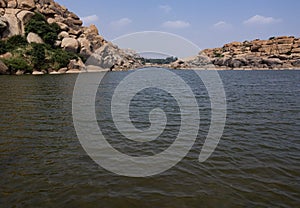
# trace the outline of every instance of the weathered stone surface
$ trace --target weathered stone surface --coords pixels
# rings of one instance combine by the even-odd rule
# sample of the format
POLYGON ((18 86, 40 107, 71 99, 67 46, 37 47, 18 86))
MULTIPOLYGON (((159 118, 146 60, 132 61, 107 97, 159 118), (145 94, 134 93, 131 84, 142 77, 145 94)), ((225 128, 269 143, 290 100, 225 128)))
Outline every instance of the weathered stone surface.
POLYGON ((44 75, 46 73, 44 72, 39 71, 35 71, 31 74, 34 75, 44 75))
POLYGON ((132 57, 127 54, 116 46, 111 43, 106 43, 93 53, 86 63, 86 65, 91 65, 99 67, 103 69, 108 69, 114 71, 126 70, 140 67, 142 64, 138 61, 137 61, 132 57))
POLYGON ((0 17, 0 34, 2 34, 6 29, 7 31, 9 24, 8 26, 8 22, 6 18, 4 17, 0 17))
POLYGON ((34 43, 43 44, 44 42, 40 36, 34 33, 30 33, 27 35, 27 39, 28 43, 34 43))
POLYGON ((25 71, 23 70, 18 70, 16 73, 17 76, 24 75, 25 73, 25 71))
POLYGON ((0 54, 0 59, 8 59, 12 57, 13 55, 9 52, 6 53, 1 55, 0 54))
POLYGON ((70 30, 69 29, 69 26, 61 22, 56 22, 59 26, 61 29, 61 30, 66 31, 70 30))
POLYGON ((66 50, 74 52, 78 52, 79 47, 79 43, 78 40, 77 40, 74 38, 65 38, 62 40, 61 47, 64 48, 66 50))
POLYGON ((34 15, 34 13, 29 11, 23 11, 25 10, 21 11, 17 14, 17 17, 20 22, 20 23, 22 34, 25 34, 25 26, 30 20, 34 15))
POLYGON ((82 61, 81 59, 77 60, 73 59, 75 60, 70 60, 70 62, 67 68, 70 70, 75 70, 84 71, 86 67, 85 66, 85 65, 82 61))
POLYGON ((28 10, 32 10, 36 8, 36 6, 34 0, 17 0, 18 8, 21 9, 28 10))
POLYGON ((7 7, 7 1, 3 0, 0 0, 0 7, 3 8, 7 7))
POLYGON ((69 37, 69 33, 65 31, 61 31, 63 32, 59 33, 58 38, 58 40, 61 40, 65 38, 69 37))
POLYGON ((293 67, 292 62, 295 59, 300 58, 300 39, 293 37, 281 36, 283 37, 275 37, 268 40, 262 40, 246 41, 242 43, 236 42, 230 43, 223 46, 222 48, 208 49, 203 50, 202 53, 206 54, 217 67, 236 68, 289 68, 293 67))
POLYGON ((7 8, 17 8, 17 1, 15 0, 7 0, 7 8))
POLYGON ((22 33, 22 28, 21 21, 17 18, 17 14, 21 11, 18 9, 6 9, 5 15, 3 17, 6 19, 9 26, 2 34, 2 37, 10 37, 16 35, 21 35, 22 33))
POLYGON ((8 67, 0 60, 0 75, 6 75, 10 74, 8 67))
POLYGON ((293 61, 292 64, 294 67, 299 67, 300 69, 300 59, 293 61))

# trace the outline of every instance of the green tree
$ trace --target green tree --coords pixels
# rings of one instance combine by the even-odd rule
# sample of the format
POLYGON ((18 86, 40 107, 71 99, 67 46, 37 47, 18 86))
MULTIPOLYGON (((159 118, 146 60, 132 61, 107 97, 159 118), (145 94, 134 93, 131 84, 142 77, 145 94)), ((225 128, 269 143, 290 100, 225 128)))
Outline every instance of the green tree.
POLYGON ((31 60, 34 68, 39 69, 43 68, 43 67, 45 64, 45 46, 42 44, 32 43, 32 50, 30 52, 31 58, 32 56, 31 60))
POLYGON ((50 45, 53 46, 55 42, 60 31, 60 27, 55 23, 51 24, 48 24, 48 23, 43 15, 39 13, 35 13, 35 14, 26 25, 25 28, 25 32, 27 36, 30 32, 32 32, 38 34, 44 41, 45 43, 50 45))

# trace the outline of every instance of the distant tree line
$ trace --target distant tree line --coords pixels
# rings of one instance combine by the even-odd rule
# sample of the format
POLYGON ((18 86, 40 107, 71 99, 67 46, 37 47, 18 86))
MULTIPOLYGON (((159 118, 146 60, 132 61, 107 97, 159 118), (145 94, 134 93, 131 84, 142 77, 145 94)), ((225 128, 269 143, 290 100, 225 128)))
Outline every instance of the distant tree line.
POLYGON ((173 63, 174 62, 178 60, 178 59, 179 58, 175 57, 171 56, 173 57, 168 57, 164 59, 154 58, 140 58, 140 60, 141 60, 143 64, 156 64, 160 65, 173 63))

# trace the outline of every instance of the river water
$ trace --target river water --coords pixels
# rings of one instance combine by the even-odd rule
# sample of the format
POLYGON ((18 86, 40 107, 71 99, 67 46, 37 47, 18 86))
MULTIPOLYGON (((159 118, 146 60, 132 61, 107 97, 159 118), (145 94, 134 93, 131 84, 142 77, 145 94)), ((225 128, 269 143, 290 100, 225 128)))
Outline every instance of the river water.
MULTIPOLYGON (((97 165, 84 151, 76 135, 72 117, 72 97, 77 75, 13 76, 0 76, 0 207, 151 207, 298 207, 300 203, 300 71, 219 71, 226 92, 228 113, 224 134, 215 152, 205 163, 199 163, 198 158, 203 142, 208 132, 211 112, 209 100, 203 84, 196 79, 193 71, 176 71, 192 88, 198 100, 201 117, 201 126, 197 140, 189 154, 173 168, 156 176, 141 178, 132 178, 118 175, 110 172, 97 165)), ((98 99, 104 101, 96 109, 99 125, 114 147, 120 151, 133 156, 154 154, 171 145, 180 125, 180 111, 174 99, 168 93, 153 89, 138 93, 132 101, 131 117, 136 126, 141 129, 149 127, 147 112, 155 104, 169 114, 167 127, 162 136, 160 142, 150 145, 131 147, 132 143, 124 141, 114 125, 104 104, 109 100, 114 88, 129 72, 110 72, 106 78, 106 89, 98 91, 98 99)))

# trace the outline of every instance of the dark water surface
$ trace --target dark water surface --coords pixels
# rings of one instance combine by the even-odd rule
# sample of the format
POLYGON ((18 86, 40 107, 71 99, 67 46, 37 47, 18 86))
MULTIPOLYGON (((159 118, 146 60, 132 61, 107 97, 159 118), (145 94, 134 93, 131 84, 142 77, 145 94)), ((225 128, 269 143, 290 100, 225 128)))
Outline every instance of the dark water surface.
MULTIPOLYGON (((168 171, 159 175, 145 178, 129 178, 116 175, 105 170, 92 161, 84 151, 77 138, 72 119, 72 94, 77 75, 45 76, 0 76, 0 207, 155 207, 299 207, 300 201, 300 71, 221 71, 220 75, 224 83, 228 105, 228 114, 224 135, 212 157, 204 163, 199 163, 198 158, 202 144, 208 132, 210 117, 209 101, 203 85, 196 80, 192 71, 176 71, 193 89, 199 103, 202 124, 196 144, 184 160, 168 171)), ((180 121, 179 111, 173 98, 165 92, 159 92, 151 88, 150 91, 137 94, 132 101, 132 119, 136 126, 141 129, 149 127, 147 119, 147 108, 156 104, 170 114, 169 123, 160 141, 151 149, 151 144, 138 147, 140 154, 147 155, 161 151, 169 145, 178 132, 178 125, 180 121)), ((107 109, 100 105, 96 111, 102 128, 115 148, 134 156, 137 152, 129 145, 136 145, 129 142, 121 144, 122 136, 114 128, 107 109)), ((99 92, 98 99, 106 100, 112 92, 113 87, 129 73, 108 73, 105 92, 99 92)))

